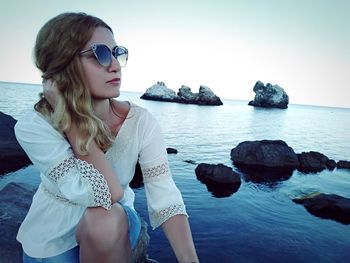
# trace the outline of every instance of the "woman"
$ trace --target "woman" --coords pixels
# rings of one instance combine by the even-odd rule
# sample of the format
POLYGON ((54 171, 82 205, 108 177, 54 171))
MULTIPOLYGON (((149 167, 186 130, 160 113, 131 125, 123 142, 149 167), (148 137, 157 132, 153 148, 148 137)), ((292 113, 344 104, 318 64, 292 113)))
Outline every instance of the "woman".
POLYGON ((40 100, 31 111, 17 122, 15 129, 17 139, 33 163, 40 171, 41 182, 26 217, 19 230, 17 238, 22 244, 24 255, 24 262, 95 262, 129 262, 140 231, 140 220, 134 209, 134 194, 129 185, 134 173, 136 162, 140 163, 143 175, 150 221, 153 228, 161 226, 170 243, 179 262, 198 262, 184 204, 180 193, 171 178, 164 143, 159 126, 152 115, 142 108, 134 104, 113 99, 119 96, 121 81, 121 67, 126 65, 129 50, 116 44, 111 28, 100 19, 83 13, 64 13, 48 21, 38 33, 34 52, 36 64, 43 74, 44 90, 40 100))

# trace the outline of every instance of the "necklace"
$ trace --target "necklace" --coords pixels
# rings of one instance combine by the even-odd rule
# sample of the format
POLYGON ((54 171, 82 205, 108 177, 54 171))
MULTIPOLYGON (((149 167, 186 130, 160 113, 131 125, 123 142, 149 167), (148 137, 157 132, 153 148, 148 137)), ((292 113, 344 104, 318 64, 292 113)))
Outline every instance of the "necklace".
POLYGON ((109 103, 112 111, 114 115, 115 115, 119 118, 124 119, 126 119, 126 117, 123 117, 119 115, 114 107, 113 102, 112 104, 112 99, 109 99, 109 103))

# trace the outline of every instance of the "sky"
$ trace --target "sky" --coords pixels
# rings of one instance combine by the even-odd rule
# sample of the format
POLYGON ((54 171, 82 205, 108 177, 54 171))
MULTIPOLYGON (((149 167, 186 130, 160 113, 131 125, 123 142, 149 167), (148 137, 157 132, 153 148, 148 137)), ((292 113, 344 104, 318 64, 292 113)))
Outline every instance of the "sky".
POLYGON ((50 18, 67 11, 83 12, 100 17, 112 27, 117 43, 129 48, 129 59, 127 67, 123 69, 122 91, 132 91, 143 92, 158 81, 163 81, 167 87, 176 91, 183 85, 189 86, 193 92, 198 92, 200 85, 209 86, 220 98, 229 99, 250 100, 254 98, 253 88, 258 79, 264 83, 278 84, 288 93, 290 103, 342 107, 350 108, 349 84, 350 68, 350 1, 344 0, 181 0, 112 0, 104 1, 78 0, 74 1, 64 0, 57 1, 49 0, 5 0, 1 1, 0 30, 1 38, 0 81, 27 83, 41 83, 41 75, 34 65, 32 52, 37 32, 50 18))

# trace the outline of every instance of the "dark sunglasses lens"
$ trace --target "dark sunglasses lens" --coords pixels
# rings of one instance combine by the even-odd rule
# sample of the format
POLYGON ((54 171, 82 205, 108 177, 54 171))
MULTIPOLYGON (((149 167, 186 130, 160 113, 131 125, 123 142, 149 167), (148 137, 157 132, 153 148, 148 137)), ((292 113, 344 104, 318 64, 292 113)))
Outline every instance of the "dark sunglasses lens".
POLYGON ((120 47, 116 47, 115 52, 114 50, 115 56, 117 59, 121 67, 125 67, 127 63, 128 57, 128 50, 126 48, 119 46, 120 47))
POLYGON ((102 66, 109 66, 111 63, 111 53, 108 47, 104 45, 97 45, 95 50, 95 54, 98 61, 102 66))

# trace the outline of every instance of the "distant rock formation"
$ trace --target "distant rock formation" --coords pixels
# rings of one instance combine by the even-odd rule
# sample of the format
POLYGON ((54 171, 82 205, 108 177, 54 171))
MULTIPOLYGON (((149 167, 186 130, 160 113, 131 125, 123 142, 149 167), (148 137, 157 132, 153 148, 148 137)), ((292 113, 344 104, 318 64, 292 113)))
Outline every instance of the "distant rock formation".
POLYGON ((6 173, 10 172, 15 171, 27 165, 31 164, 31 162, 17 141, 14 132, 14 127, 17 121, 13 117, 6 114, 0 112, 0 128, 1 126, 0 133, 0 175, 6 173))
POLYGON ((146 91, 141 97, 141 99, 161 101, 182 103, 186 104, 209 105, 223 105, 223 104, 220 98, 214 94, 210 88, 205 86, 201 85, 199 89, 199 93, 192 93, 191 88, 186 86, 182 86, 179 90, 177 94, 172 90, 165 86, 164 82, 157 82, 156 84, 146 90, 146 91))
POLYGON ((287 94, 284 90, 284 89, 277 85, 272 85, 269 83, 265 86, 261 81, 257 81, 253 89, 253 90, 256 94, 254 100, 250 101, 248 105, 259 107, 272 108, 279 108, 284 109, 288 108, 289 98, 287 94))

